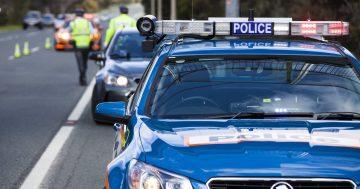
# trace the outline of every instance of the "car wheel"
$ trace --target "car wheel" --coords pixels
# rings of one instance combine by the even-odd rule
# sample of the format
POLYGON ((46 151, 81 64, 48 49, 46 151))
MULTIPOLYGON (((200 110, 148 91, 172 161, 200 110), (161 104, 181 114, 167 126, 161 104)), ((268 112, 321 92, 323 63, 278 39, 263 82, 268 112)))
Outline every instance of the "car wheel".
POLYGON ((95 112, 96 106, 100 103, 104 102, 104 100, 105 99, 101 98, 99 88, 98 90, 98 85, 95 85, 93 89, 93 91, 91 101, 91 109, 92 115, 94 122, 98 124, 102 122, 95 119, 97 118, 95 112))
POLYGON ((40 23, 38 26, 39 31, 40 30, 44 29, 43 28, 43 27, 40 23))
POLYGON ((23 24, 23 30, 25 30, 29 27, 28 26, 27 24, 23 24))

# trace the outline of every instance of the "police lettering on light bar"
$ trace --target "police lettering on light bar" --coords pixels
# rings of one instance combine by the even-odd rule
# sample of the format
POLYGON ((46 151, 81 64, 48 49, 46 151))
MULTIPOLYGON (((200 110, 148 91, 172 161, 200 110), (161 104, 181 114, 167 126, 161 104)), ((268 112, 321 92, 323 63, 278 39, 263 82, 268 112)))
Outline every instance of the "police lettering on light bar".
POLYGON ((269 35, 273 33, 273 28, 272 23, 251 22, 233 22, 235 23, 231 23, 232 29, 231 34, 236 35, 250 35, 252 34, 257 35, 255 34, 262 35, 269 35))
POLYGON ((255 18, 255 21, 246 21, 245 18, 233 18, 210 20, 198 20, 194 21, 184 20, 167 20, 157 21, 156 16, 148 15, 139 19, 137 23, 137 27, 141 35, 146 36, 151 36, 155 34, 166 35, 166 34, 179 35, 189 34, 207 36, 216 35, 220 36, 239 35, 282 35, 286 36, 290 35, 303 36, 341 36, 349 34, 349 22, 333 21, 294 21, 290 18, 255 18))

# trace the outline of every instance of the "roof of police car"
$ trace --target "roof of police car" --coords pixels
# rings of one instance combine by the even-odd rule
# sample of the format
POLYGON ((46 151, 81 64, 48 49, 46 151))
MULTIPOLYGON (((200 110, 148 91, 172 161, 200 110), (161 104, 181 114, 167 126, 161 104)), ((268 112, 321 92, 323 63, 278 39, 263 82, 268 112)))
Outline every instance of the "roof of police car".
POLYGON ((245 39, 228 39, 226 40, 198 40, 179 42, 172 49, 169 56, 186 56, 209 55, 220 55, 224 56, 229 55, 229 56, 234 55, 283 55, 306 56, 330 57, 339 58, 343 57, 336 48, 325 42, 321 42, 304 40, 275 40, 253 39, 249 40, 245 39))

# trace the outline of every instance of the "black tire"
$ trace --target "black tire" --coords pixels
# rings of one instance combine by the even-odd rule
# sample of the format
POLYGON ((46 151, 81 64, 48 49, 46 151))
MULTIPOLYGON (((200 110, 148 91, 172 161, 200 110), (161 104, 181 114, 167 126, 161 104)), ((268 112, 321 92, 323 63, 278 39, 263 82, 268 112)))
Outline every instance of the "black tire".
POLYGON ((98 88, 98 85, 95 85, 93 89, 93 91, 91 101, 91 109, 92 115, 94 122, 98 124, 99 124, 103 122, 97 120, 96 117, 95 110, 97 105, 100 103, 104 102, 104 99, 100 97, 100 92, 98 88))
POLYGON ((43 25, 41 24, 40 24, 37 26, 39 30, 42 30, 43 29, 43 25))
POLYGON ((27 24, 23 24, 23 30, 27 30, 28 26, 27 24))

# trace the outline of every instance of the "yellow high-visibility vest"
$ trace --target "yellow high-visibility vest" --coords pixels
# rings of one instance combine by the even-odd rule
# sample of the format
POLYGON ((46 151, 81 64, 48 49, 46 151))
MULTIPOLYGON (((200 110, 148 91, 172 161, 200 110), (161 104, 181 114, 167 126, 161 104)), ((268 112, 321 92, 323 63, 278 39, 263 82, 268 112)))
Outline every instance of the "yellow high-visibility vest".
POLYGON ((72 37, 75 42, 77 48, 90 48, 91 38, 91 23, 87 20, 83 18, 77 18, 69 24, 72 30, 72 37))
POLYGON ((110 41, 116 31, 116 30, 127 27, 136 27, 136 20, 126 14, 120 14, 119 16, 114 18, 110 20, 108 28, 106 32, 105 42, 105 46, 107 46, 107 45, 110 41))

